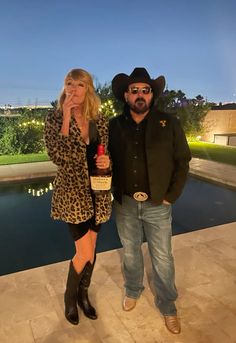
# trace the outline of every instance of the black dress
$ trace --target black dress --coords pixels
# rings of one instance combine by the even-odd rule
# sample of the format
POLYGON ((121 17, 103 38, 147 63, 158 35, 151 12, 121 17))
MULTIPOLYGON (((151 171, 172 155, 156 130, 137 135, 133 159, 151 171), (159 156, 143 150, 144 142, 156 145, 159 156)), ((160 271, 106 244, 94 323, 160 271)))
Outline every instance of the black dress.
MULTIPOLYGON (((76 241, 82 237, 90 230, 97 232, 99 231, 101 225, 96 225, 95 222, 95 218, 94 216, 87 220, 87 221, 76 224, 68 223, 69 229, 70 232, 74 241, 76 241)), ((86 146, 87 152, 87 159, 88 167, 89 175, 93 169, 97 166, 95 166, 95 161, 94 157, 97 152, 97 146, 99 142, 96 140, 97 141, 92 141, 86 146)), ((91 194, 94 206, 95 206, 95 198, 93 193, 91 189, 91 194)))

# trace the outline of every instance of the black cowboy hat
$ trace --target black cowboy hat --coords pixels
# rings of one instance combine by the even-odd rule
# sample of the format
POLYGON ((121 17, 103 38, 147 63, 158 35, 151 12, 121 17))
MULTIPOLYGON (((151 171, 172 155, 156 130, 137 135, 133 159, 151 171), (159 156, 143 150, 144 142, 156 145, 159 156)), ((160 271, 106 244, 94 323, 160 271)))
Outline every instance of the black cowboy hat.
POLYGON ((154 98, 156 98, 161 95, 165 87, 165 77, 163 76, 159 76, 159 77, 155 79, 151 79, 150 75, 149 74, 145 68, 135 68, 131 74, 129 76, 123 73, 118 74, 113 78, 112 83, 112 90, 114 94, 114 95, 117 99, 122 101, 125 102, 124 95, 124 93, 128 90, 128 86, 133 83, 139 83, 137 82, 145 83, 149 84, 151 87, 153 91, 154 98))

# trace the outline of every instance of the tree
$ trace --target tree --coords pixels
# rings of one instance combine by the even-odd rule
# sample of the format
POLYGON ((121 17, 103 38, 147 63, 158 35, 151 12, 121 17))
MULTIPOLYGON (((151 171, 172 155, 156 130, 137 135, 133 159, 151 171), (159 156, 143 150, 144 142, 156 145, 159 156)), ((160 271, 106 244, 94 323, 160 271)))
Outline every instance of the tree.
MULTIPOLYGON (((115 111, 116 114, 120 114, 122 112, 124 104, 116 99, 113 94, 112 90, 111 85, 110 83, 105 83, 103 86, 100 84, 97 85, 96 91, 100 98, 102 103, 102 105, 108 101, 108 100, 112 101, 112 106, 115 111)), ((113 116, 115 114, 111 112, 110 112, 109 116, 113 116)))
POLYGON ((53 108, 56 109, 58 105, 58 100, 54 100, 56 101, 51 101, 50 103, 53 108))
POLYGON ((200 135, 202 130, 202 123, 205 116, 211 107, 211 105, 205 102, 203 97, 201 95, 197 95, 196 98, 188 99, 185 95, 181 90, 176 91, 172 90, 166 90, 160 98, 158 99, 157 106, 159 110, 169 112, 175 114, 179 117, 185 132, 188 136, 192 136, 200 135))
POLYGON ((107 83, 106 83, 102 86, 99 82, 96 88, 96 91, 100 98, 102 103, 108 100, 114 100, 114 98, 111 87, 111 84, 107 83))

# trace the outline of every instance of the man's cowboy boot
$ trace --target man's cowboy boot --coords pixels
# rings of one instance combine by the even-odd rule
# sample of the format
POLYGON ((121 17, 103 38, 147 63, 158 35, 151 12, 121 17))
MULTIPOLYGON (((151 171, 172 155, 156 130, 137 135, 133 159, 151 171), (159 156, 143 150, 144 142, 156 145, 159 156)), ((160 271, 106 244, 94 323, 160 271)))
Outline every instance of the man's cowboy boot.
POLYGON ((180 323, 178 317, 175 315, 171 316, 164 316, 165 322, 165 324, 167 328, 171 333, 175 334, 179 334, 181 330, 180 323))
POLYGON ((122 306, 124 311, 130 311, 135 308, 137 300, 138 299, 131 298, 127 296, 125 296, 123 302, 122 306))

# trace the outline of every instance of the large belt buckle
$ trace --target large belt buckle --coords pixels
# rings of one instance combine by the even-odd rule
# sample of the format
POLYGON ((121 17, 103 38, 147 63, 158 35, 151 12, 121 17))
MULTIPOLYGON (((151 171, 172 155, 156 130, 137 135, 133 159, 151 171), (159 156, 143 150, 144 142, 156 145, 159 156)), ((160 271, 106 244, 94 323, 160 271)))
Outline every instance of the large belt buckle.
POLYGON ((148 195, 144 192, 136 192, 133 194, 133 198, 137 201, 141 201, 139 202, 146 201, 148 199, 148 195))

